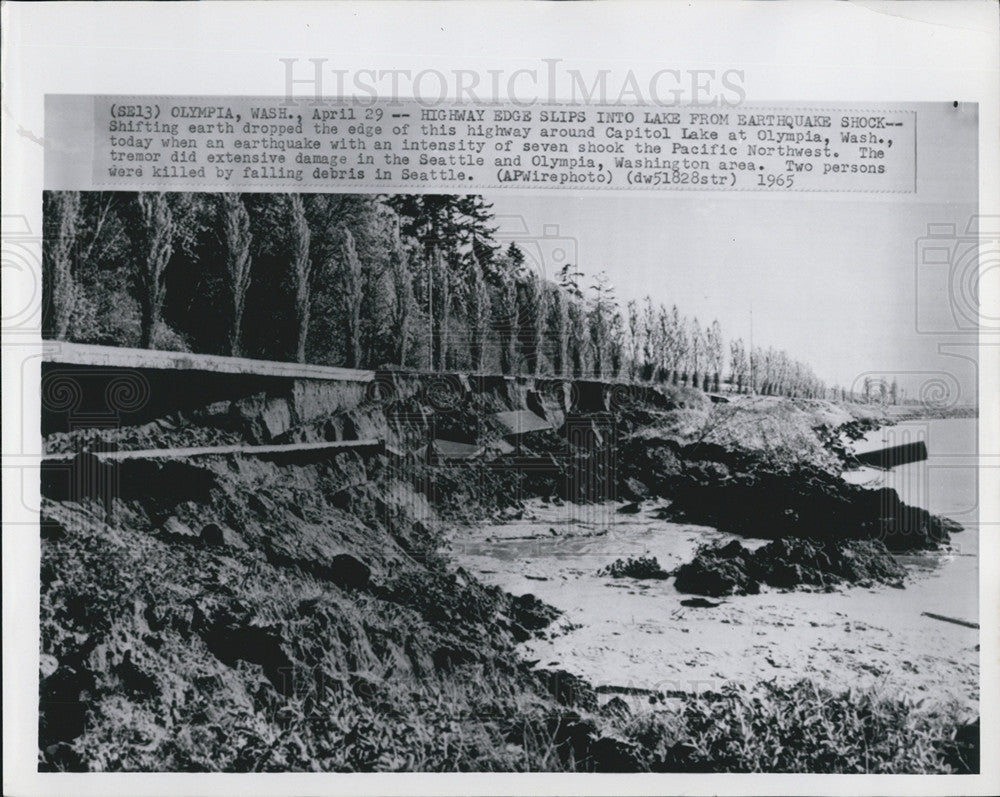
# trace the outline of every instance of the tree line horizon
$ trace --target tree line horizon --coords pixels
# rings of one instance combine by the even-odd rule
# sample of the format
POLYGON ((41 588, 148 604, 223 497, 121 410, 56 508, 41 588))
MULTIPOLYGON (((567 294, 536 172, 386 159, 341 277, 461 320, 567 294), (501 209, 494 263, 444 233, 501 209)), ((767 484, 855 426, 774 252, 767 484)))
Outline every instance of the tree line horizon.
POLYGON ((113 192, 47 192, 43 196, 43 336, 77 342, 185 351, 377 370, 400 369, 656 382, 720 391, 813 398, 898 401, 897 386, 882 386, 878 397, 867 384, 863 397, 824 385, 809 365, 774 347, 749 346, 740 336, 726 340, 718 320, 705 324, 650 296, 620 304, 605 271, 589 278, 568 262, 549 280, 531 269, 518 243, 497 244, 492 206, 479 195, 405 195, 113 192))

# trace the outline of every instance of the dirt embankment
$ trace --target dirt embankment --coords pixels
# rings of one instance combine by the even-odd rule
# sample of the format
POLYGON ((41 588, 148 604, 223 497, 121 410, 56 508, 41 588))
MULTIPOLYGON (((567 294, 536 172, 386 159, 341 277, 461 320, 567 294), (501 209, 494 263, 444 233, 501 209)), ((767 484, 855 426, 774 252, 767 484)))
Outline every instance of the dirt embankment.
MULTIPOLYGON (((122 472, 127 498, 114 501, 111 515, 100 500, 42 502, 40 767, 45 770, 248 771, 479 769, 565 768, 602 736, 603 718, 569 709, 515 656, 514 645, 551 622, 557 613, 530 596, 512 597, 452 569, 434 553, 439 543, 426 499, 406 483, 387 479, 385 461, 344 454, 322 464, 293 467, 235 457, 211 458, 191 466, 184 483, 172 477, 161 491, 127 484, 133 474, 122 472)), ((147 488, 169 474, 141 472, 147 488)))
MULTIPOLYGON (((265 394, 164 417, 141 427, 50 435, 47 451, 354 439, 376 436, 387 441, 385 452, 278 461, 234 453, 175 462, 152 459, 122 462, 114 468, 115 490, 51 491, 42 500, 40 767, 45 770, 278 770, 649 769, 693 766, 683 728, 644 737, 616 706, 599 710, 592 689, 564 672, 534 672, 518 660, 514 646, 550 623, 556 613, 531 596, 512 597, 452 568, 440 554, 439 518, 482 518, 535 494, 580 501, 654 494, 673 498, 676 509, 756 535, 871 538, 911 531, 905 511, 901 527, 888 524, 884 498, 836 486, 837 458, 809 431, 817 414, 838 414, 829 407, 793 408, 797 423, 755 412, 750 426, 712 409, 696 390, 623 390, 598 383, 522 383, 498 379, 474 385, 445 376, 431 384, 390 380, 358 406, 302 415, 301 396, 285 406, 265 394), (495 413, 527 410, 547 420, 552 429, 512 435, 495 413), (448 440, 492 452, 466 461, 431 456, 427 441, 448 440), (818 497, 839 510, 839 522, 820 526, 811 504, 818 497), (792 453, 812 479, 788 468, 792 453)), ((943 524, 933 536, 910 537, 927 545, 949 531, 943 524)))
POLYGON ((847 483, 840 477, 850 458, 847 442, 885 423, 885 416, 865 407, 842 407, 815 400, 746 399, 723 405, 709 406, 703 398, 682 390, 675 395, 672 410, 655 409, 623 400, 615 412, 581 414, 568 419, 573 435, 569 439, 536 437, 530 441, 535 458, 550 468, 525 477, 520 487, 531 494, 566 500, 639 500, 651 496, 670 499, 670 516, 751 537, 778 539, 794 537, 833 542, 844 540, 879 540, 892 551, 936 549, 962 527, 902 502, 894 489, 873 490, 847 483))
POLYGON ((564 672, 533 672, 513 647, 550 624, 558 613, 530 595, 512 596, 484 586, 440 557, 439 514, 485 516, 500 504, 517 500, 518 474, 477 462, 430 462, 421 453, 428 439, 468 436, 471 427, 488 443, 502 439, 502 427, 484 416, 547 401, 498 379, 470 405, 463 385, 402 385, 353 407, 303 419, 294 404, 265 394, 172 415, 137 427, 52 434, 45 442, 48 452, 100 451, 225 443, 275 443, 379 437, 387 442, 385 451, 275 459, 246 454, 204 455, 178 460, 149 457, 104 464, 84 453, 67 465, 68 485, 58 486, 59 463, 46 479, 42 506, 41 641, 39 767, 44 770, 162 771, 455 770, 593 769, 616 765, 620 743, 610 735, 619 722, 599 712, 591 689, 564 672))

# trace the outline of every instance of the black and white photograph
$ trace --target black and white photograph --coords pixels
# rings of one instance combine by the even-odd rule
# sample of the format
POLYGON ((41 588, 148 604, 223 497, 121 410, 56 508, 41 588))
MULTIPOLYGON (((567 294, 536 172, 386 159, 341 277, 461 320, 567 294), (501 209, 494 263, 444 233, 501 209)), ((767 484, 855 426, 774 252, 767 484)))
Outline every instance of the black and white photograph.
MULTIPOLYGON (((763 97, 748 62, 598 68, 570 56, 470 70, 438 53, 422 71, 367 69, 356 52, 341 63, 321 50, 274 50, 271 85, 206 82, 202 93, 125 82, 44 78, 20 144, 31 148, 38 208, 4 217, 4 668, 19 684, 4 700, 28 719, 4 751, 28 762, 11 794, 91 793, 105 783, 149 793, 229 793, 255 773, 247 793, 628 793, 824 793, 824 787, 988 793, 996 698, 996 401, 998 201, 981 186, 998 153, 982 154, 996 113, 981 90, 916 98, 897 88, 779 101, 782 89, 763 97)), ((318 15, 330 31, 347 10, 334 3, 318 15)))
POLYGON ((786 200, 747 203, 696 198, 418 194, 51 192, 45 193, 45 326, 59 342, 41 382, 46 464, 42 485, 40 768, 109 771, 271 771, 976 772, 979 758, 975 362, 941 353, 914 325, 957 326, 977 311, 933 270, 961 269, 975 231, 974 107, 928 109, 966 149, 940 165, 942 202, 786 200), (952 246, 955 263, 912 263, 915 245, 952 246), (921 239, 930 221, 959 231, 953 240, 921 239), (919 291, 938 290, 928 307, 917 307, 919 291))

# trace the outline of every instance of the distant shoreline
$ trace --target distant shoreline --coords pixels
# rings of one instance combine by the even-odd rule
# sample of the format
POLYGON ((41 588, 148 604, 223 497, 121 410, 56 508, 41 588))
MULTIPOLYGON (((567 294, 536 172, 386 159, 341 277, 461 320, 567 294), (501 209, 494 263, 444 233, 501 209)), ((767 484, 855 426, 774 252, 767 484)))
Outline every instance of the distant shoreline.
POLYGON ((963 406, 943 408, 938 408, 919 406, 893 406, 886 408, 886 416, 894 423, 912 420, 928 420, 968 418, 979 418, 979 406, 963 406))

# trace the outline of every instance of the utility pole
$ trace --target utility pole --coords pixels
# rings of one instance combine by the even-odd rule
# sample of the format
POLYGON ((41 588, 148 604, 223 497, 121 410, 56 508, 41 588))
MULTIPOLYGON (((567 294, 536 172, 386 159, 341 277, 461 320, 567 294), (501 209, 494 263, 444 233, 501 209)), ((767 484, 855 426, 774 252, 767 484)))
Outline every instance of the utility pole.
POLYGON ((428 371, 433 373, 434 369, 435 311, 433 301, 433 293, 434 281, 436 278, 436 249, 435 252, 428 260, 428 306, 429 328, 430 337, 428 349, 428 371))

